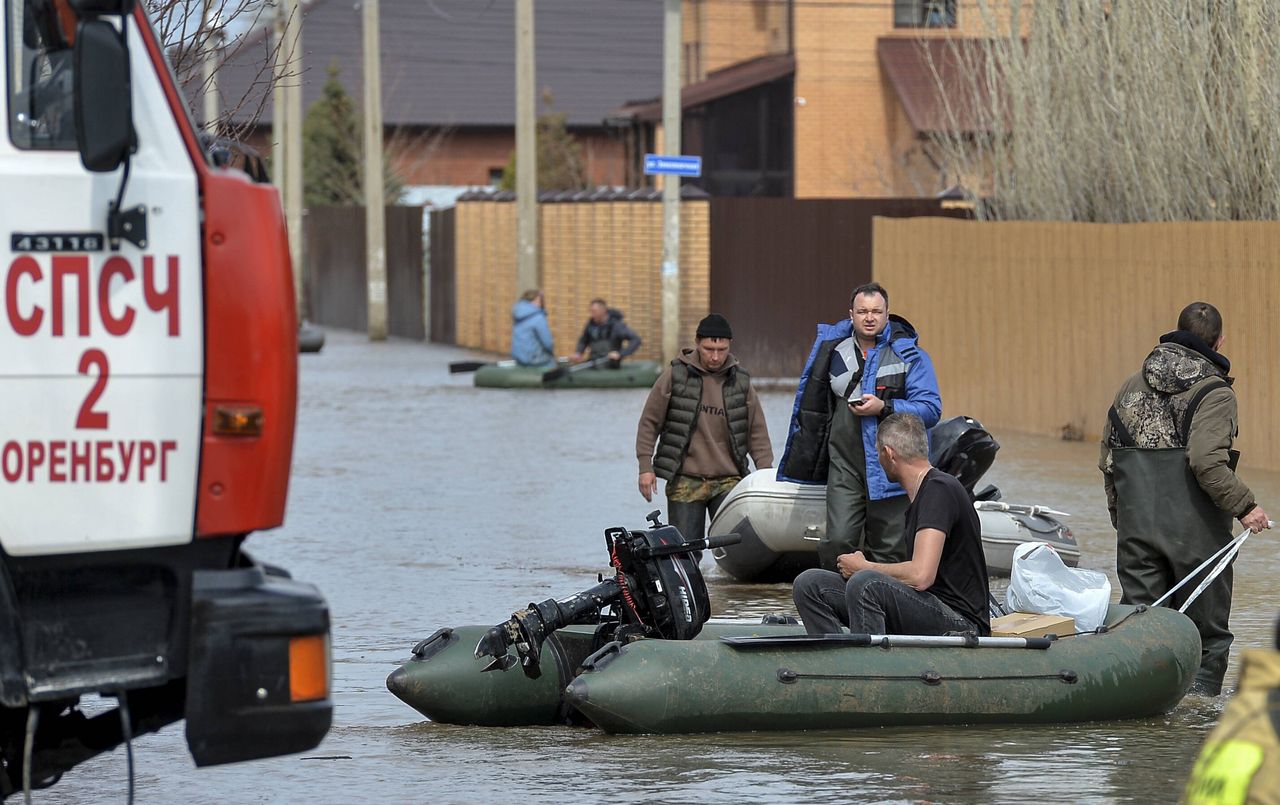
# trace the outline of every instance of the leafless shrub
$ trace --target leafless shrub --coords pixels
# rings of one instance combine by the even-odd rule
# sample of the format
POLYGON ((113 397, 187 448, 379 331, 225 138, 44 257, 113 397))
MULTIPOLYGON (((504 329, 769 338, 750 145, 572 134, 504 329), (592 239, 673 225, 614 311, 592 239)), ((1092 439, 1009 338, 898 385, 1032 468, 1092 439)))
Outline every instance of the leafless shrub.
POLYGON ((936 135, 932 148, 952 184, 961 183, 995 201, 979 209, 988 218, 1122 222, 1136 221, 1277 219, 1280 213, 1280 4, 1259 0, 1208 3, 1203 0, 1073 0, 1034 3, 1029 0, 975 0, 968 13, 979 16, 982 39, 950 39, 948 57, 964 64, 962 71, 944 69, 934 57, 934 74, 951 124, 949 133, 936 135))
POLYGON ((426 168, 443 149, 455 133, 455 129, 450 126, 416 129, 405 126, 394 128, 386 139, 384 160, 391 174, 401 186, 409 184, 426 168))
POLYGON ((281 0, 145 0, 148 14, 196 117, 203 120, 199 107, 206 93, 213 92, 218 96, 218 115, 212 128, 220 136, 239 140, 256 126, 276 83, 301 80, 296 67, 299 54, 283 53, 282 68, 277 77, 272 69, 283 46, 280 35, 285 19, 281 0), (258 51, 255 58, 244 61, 258 65, 257 71, 235 97, 227 97, 216 77, 219 66, 247 49, 258 51))

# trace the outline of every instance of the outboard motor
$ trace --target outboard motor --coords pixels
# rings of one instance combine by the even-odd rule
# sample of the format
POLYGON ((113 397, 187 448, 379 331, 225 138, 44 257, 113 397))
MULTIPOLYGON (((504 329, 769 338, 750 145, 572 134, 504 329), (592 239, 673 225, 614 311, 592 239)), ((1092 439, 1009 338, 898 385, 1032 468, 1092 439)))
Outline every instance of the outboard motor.
POLYGON ((974 487, 978 481, 992 465, 1000 446, 978 420, 965 416, 957 416, 941 422, 930 431, 930 461, 935 467, 956 477, 964 486, 969 495, 978 499, 999 499, 998 491, 989 486, 975 496, 974 487))
POLYGON ((1007 559, 1013 546, 1025 541, 1038 541, 1050 543, 1068 565, 1075 566, 1079 560, 1079 549, 1072 531, 1058 519, 1068 515, 1045 506, 1001 502, 1001 491, 991 484, 975 492, 974 487, 992 465, 1000 446, 979 421, 967 416, 957 416, 939 423, 930 433, 930 460, 934 466, 956 477, 968 492, 979 514, 988 569, 994 575, 1008 575, 1011 559, 1007 559))
POLYGON ((658 510, 648 514, 652 529, 634 532, 622 527, 606 528, 604 537, 614 575, 589 589, 563 599, 532 603, 503 623, 492 627, 476 645, 475 656, 494 658, 483 670, 507 670, 519 662, 528 677, 540 677, 540 648, 549 634, 569 624, 598 623, 597 642, 626 641, 644 637, 680 640, 694 639, 710 615, 709 595, 693 553, 741 541, 736 533, 686 543, 678 528, 660 523, 658 510), (518 660, 508 650, 514 645, 518 660))

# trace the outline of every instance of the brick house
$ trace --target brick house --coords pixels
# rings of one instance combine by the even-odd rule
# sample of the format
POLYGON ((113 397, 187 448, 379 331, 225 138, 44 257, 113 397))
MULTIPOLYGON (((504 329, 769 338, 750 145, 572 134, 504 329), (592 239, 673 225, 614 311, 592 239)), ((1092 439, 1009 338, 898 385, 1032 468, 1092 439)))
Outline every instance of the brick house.
MULTIPOLYGON (((382 79, 384 120, 395 170, 405 185, 483 186, 496 182, 515 147, 514 0, 381 0, 382 79)), ((553 111, 566 113, 568 127, 580 143, 589 185, 636 185, 640 179, 629 170, 637 161, 627 152, 646 145, 631 141, 630 129, 607 126, 605 119, 621 98, 651 95, 661 89, 661 4, 620 0, 538 0, 535 7, 536 83, 540 93, 554 97, 553 111)), ((331 64, 339 66, 339 77, 359 112, 362 82, 360 3, 341 0, 315 0, 305 4, 302 33, 304 110, 317 100, 331 64)), ((271 39, 264 32, 250 38, 219 67, 219 92, 224 108, 237 109, 232 121, 243 126, 255 120, 245 139, 265 153, 270 153, 272 110, 268 93, 271 39)))
MULTIPOLYGON (((694 182, 712 194, 813 197, 933 196, 952 183, 939 171, 929 135, 965 125, 963 109, 950 118, 940 103, 935 68, 945 83, 953 81, 958 59, 944 43, 948 37, 962 47, 983 29, 974 0, 683 0, 683 151, 704 157, 704 176, 694 182)), ((624 104, 614 115, 637 128, 660 126, 661 104, 655 99, 624 104)))

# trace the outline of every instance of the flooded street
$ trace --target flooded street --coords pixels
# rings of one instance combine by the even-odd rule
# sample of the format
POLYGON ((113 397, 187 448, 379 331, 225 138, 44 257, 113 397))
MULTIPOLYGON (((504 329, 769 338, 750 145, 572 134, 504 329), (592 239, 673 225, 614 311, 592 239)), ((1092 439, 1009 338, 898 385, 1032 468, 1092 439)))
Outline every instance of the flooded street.
MULTIPOLYGON (((586 589, 606 566, 602 532, 608 526, 642 527, 651 508, 636 490, 635 425, 646 391, 509 391, 472 388, 470 375, 448 376, 446 363, 469 355, 460 349, 403 342, 372 346, 360 335, 331 331, 322 354, 301 356, 300 406, 287 520, 283 529, 251 538, 249 551, 319 586, 332 608, 335 724, 323 745, 303 755, 196 771, 179 725, 140 739, 134 745, 138 802, 650 802, 1138 802, 1174 800, 1222 702, 1192 698, 1158 720, 1062 726, 882 729, 827 733, 751 733, 684 736, 611 736, 580 728, 481 729, 430 724, 385 690, 384 680, 417 641, 442 626, 500 622, 525 603, 586 589)), ((1002 449, 985 481, 1001 487, 1006 501, 1046 504, 1063 511, 1082 546, 1082 565, 1114 574, 1114 537, 1105 512, 1096 445, 997 432, 1002 449)), ((1248 541, 1237 564, 1230 687, 1234 687, 1240 647, 1265 645, 1279 607, 1272 588, 1280 565, 1274 531, 1248 541)), ((34 797, 37 802, 124 801, 126 762, 121 749, 71 772, 61 784, 34 797)), ((747 616, 792 609, 789 586, 732 584, 706 557, 703 564, 716 615, 747 616)), ((793 396, 789 391, 766 391, 762 395, 776 454, 780 455, 793 396)), ((1244 472, 1265 507, 1280 510, 1280 475, 1244 472)))

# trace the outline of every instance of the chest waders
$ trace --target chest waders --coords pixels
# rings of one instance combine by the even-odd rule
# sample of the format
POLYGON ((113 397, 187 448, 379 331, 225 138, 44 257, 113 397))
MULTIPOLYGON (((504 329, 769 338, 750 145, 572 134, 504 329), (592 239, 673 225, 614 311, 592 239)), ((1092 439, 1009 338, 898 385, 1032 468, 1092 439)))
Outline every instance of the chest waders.
MULTIPOLYGON (((1117 572, 1122 588, 1121 603, 1151 604, 1190 573, 1206 558, 1232 539, 1232 514, 1218 508, 1198 483, 1187 461, 1186 446, 1195 411, 1207 393, 1227 385, 1219 381, 1205 383, 1189 402, 1180 431, 1182 446, 1163 448, 1139 448, 1113 406, 1109 413, 1113 437, 1121 446, 1111 448, 1117 503, 1117 572)), ((1200 632, 1202 646, 1201 665, 1196 677, 1196 686, 1213 695, 1220 691, 1233 636, 1228 627, 1232 590, 1232 570, 1228 566, 1186 611, 1200 632)), ((1191 592, 1189 587, 1174 594, 1165 604, 1178 609, 1191 592)), ((1237 454, 1232 453, 1232 470, 1237 454)))
MULTIPOLYGON (((588 347, 590 351, 590 356, 594 359, 603 358, 607 357, 609 353, 621 347, 615 347, 616 338, 613 338, 612 327, 610 326, 604 330, 602 337, 593 340, 589 342, 588 347)), ((621 362, 619 358, 607 361, 607 368, 618 368, 621 362)))
MULTIPOLYGON (((887 564, 909 560, 903 532, 909 500, 905 494, 876 500, 870 498, 867 477, 867 457, 862 432, 862 418, 850 411, 846 399, 832 393, 829 430, 826 505, 826 531, 818 547, 820 567, 835 571, 838 556, 861 549, 870 560, 887 564)), ((876 373, 875 394, 883 400, 899 399, 905 396, 906 363, 890 346, 884 345, 876 373)), ((863 382, 864 364, 859 369, 858 384, 863 382)))
POLYGON ((836 560, 841 555, 861 549, 871 561, 891 563, 909 560, 903 535, 905 514, 909 501, 905 494, 877 500, 869 499, 866 472, 866 458, 861 428, 861 418, 850 411, 845 400, 833 395, 829 442, 826 496, 826 531, 818 546, 820 568, 836 570, 836 560))

